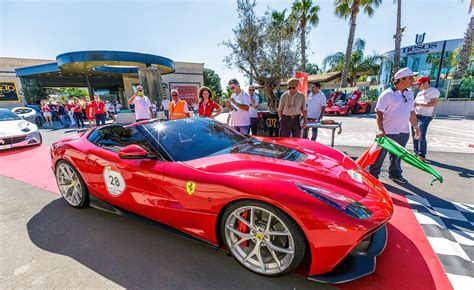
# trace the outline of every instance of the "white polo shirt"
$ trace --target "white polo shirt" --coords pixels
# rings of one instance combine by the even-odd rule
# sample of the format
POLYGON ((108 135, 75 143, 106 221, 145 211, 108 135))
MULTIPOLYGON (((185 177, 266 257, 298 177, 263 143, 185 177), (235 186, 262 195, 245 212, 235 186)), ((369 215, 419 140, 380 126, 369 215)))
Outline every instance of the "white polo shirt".
POLYGON ((319 93, 315 94, 311 92, 308 96, 307 109, 307 118, 314 119, 318 120, 320 116, 322 107, 326 107, 326 96, 320 91, 319 93))
POLYGON ((150 111, 149 109, 151 105, 151 104, 147 96, 136 96, 133 102, 133 103, 135 107, 135 112, 136 120, 143 119, 150 119, 151 117, 150 111))
POLYGON ((412 91, 408 89, 404 91, 403 96, 399 89, 394 92, 395 88, 388 88, 379 95, 375 111, 383 113, 383 125, 386 134, 390 134, 409 133, 409 124, 411 111, 414 111, 414 95, 412 91), (404 94, 406 101, 406 103, 403 97, 404 94))
POLYGON ((163 110, 165 111, 168 111, 169 109, 169 105, 170 101, 167 99, 163 99, 161 103, 161 105, 163 106, 163 110))
MULTIPOLYGON (((258 112, 257 108, 253 108, 251 107, 250 106, 249 111, 250 118, 258 118, 258 112)), ((255 94, 253 96, 249 96, 255 101, 255 106, 258 106, 259 102, 259 96, 255 94)))
MULTIPOLYGON (((249 111, 243 110, 235 106, 236 110, 233 116, 233 126, 249 126, 250 124, 250 115, 249 111)), ((235 101, 235 102, 240 104, 249 106, 250 104, 250 97, 247 93, 242 90, 241 89, 241 93, 239 95, 233 94, 232 97, 235 101)))
MULTIPOLYGON (((435 99, 439 99, 440 93, 438 89, 433 87, 429 87, 429 88, 425 90, 421 90, 417 95, 414 102, 419 103, 426 104, 430 102, 431 100, 435 99)), ((433 116, 434 107, 428 107, 416 106, 415 109, 415 113, 418 115, 426 116, 431 117, 433 116)))

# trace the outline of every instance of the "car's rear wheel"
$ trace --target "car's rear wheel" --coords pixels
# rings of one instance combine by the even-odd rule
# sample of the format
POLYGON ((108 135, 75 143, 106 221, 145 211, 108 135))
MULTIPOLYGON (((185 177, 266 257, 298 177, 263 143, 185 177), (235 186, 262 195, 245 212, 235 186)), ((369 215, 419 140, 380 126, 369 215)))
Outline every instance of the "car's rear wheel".
POLYGON ((365 112, 366 114, 367 112, 367 114, 371 112, 371 105, 369 105, 371 104, 367 105, 365 112))
POLYGON ((347 110, 347 114, 348 116, 352 115, 353 111, 353 109, 352 108, 348 108, 347 110))
POLYGON ((77 208, 81 208, 89 205, 89 194, 86 186, 82 178, 77 170, 68 162, 64 160, 60 160, 57 165, 55 173, 58 186, 62 196, 71 206, 77 208))
POLYGON ((294 270, 301 262, 304 256, 306 247, 304 235, 296 223, 280 209, 262 202, 254 201, 242 201, 234 204, 227 208, 222 219, 221 230, 223 234, 223 239, 235 259, 242 265, 251 271, 266 276, 279 276, 294 270))

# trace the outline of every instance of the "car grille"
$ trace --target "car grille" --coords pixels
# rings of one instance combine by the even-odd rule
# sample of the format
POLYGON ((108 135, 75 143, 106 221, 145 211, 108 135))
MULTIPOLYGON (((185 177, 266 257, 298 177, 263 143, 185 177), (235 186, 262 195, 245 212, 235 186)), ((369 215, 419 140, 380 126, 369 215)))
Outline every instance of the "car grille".
POLYGON ((0 145, 7 145, 19 143, 25 141, 26 137, 27 136, 18 136, 16 137, 8 137, 0 138, 0 145))

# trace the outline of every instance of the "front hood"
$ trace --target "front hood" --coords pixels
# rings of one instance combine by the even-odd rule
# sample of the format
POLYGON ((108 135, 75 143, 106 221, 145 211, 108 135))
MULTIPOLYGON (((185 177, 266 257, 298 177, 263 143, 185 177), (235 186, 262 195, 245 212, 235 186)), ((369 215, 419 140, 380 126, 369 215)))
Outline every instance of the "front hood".
POLYGON ((199 170, 211 173, 224 174, 262 178, 269 180, 274 179, 320 187, 349 196, 357 201, 365 196, 369 190, 370 183, 366 180, 362 171, 349 157, 334 149, 318 143, 304 139, 280 138, 282 139, 257 138, 263 142, 269 144, 274 144, 298 151, 301 155, 291 160, 284 159, 245 153, 228 153, 185 162, 189 166, 199 170))
POLYGON ((0 138, 3 137, 7 137, 24 135, 37 131, 37 126, 34 124, 25 120, 13 120, 9 121, 0 121, 0 138), (21 130, 28 128, 29 130, 28 132, 24 132, 21 130))

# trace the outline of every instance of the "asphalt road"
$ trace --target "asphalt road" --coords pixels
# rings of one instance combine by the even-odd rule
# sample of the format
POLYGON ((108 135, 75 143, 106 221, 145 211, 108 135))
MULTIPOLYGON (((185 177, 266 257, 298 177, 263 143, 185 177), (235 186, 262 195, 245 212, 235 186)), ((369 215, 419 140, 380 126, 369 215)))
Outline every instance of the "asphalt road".
MULTIPOLYGON (((0 246, 2 253, 0 260, 0 289, 23 288, 99 288, 226 289, 334 289, 330 286, 316 283, 293 274, 278 278, 267 278, 249 273, 222 250, 218 251, 159 230, 150 225, 91 208, 78 210, 70 207, 54 193, 0 175, 0 246)), ((423 196, 428 195, 443 199, 474 204, 474 159, 473 154, 432 152, 430 156, 431 164, 445 178, 445 183, 430 186, 431 176, 406 165, 404 176, 410 181, 409 185, 399 186, 387 179, 386 172, 387 161, 381 179, 389 191, 401 193, 413 193, 423 196)), ((62 130, 51 131, 42 129, 44 144, 50 144, 61 137, 75 133, 62 130)), ((360 147, 336 147, 353 158, 357 156, 366 148, 360 147)))

